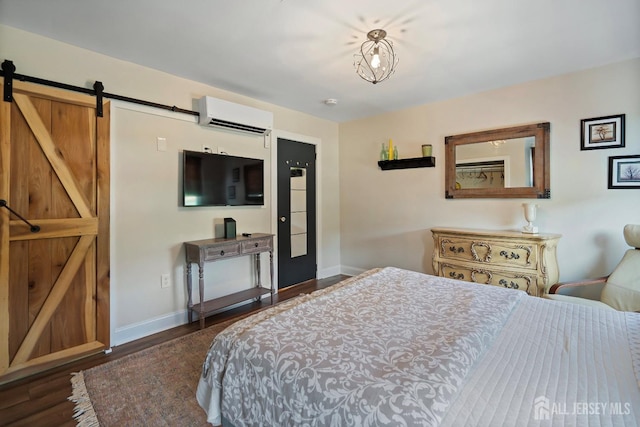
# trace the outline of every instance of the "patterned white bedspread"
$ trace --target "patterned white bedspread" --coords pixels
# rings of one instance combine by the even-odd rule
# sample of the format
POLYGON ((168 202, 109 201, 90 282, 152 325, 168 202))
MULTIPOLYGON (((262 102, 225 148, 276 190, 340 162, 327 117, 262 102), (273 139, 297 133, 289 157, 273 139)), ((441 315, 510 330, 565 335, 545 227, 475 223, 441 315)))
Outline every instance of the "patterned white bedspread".
POLYGON ((446 279, 393 268, 368 272, 325 290, 290 301, 234 324, 216 337, 207 355, 198 391, 199 404, 207 411, 209 423, 221 424, 221 412, 236 427, 252 425, 294 426, 347 425, 437 425, 475 362, 492 343, 514 308, 526 294, 493 287, 489 293, 484 287, 446 279))
POLYGON ((634 426, 640 411, 638 372, 640 368, 640 314, 594 309, 527 296, 524 292, 462 282, 394 268, 375 269, 321 291, 290 300, 231 325, 214 339, 205 361, 197 393, 198 402, 206 410, 210 424, 219 425, 222 417, 234 426, 444 426, 549 425, 634 426), (606 411, 601 404, 607 404, 616 414, 589 411, 606 411))

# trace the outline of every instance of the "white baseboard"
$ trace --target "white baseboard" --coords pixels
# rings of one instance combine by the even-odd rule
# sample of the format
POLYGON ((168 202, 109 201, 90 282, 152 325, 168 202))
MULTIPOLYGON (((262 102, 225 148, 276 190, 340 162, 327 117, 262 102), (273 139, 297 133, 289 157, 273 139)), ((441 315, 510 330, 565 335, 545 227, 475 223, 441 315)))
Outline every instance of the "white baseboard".
POLYGON ((317 275, 317 279, 321 279, 333 276, 340 275, 341 273, 341 267, 340 265, 336 265, 331 267, 318 270, 317 275))
MULTIPOLYGON (((120 345, 188 323, 188 314, 186 309, 181 310, 115 329, 112 336, 111 345, 116 346, 120 345)), ((342 274, 351 276, 355 276, 366 271, 365 269, 340 265, 323 269, 318 271, 318 279, 334 276, 342 274)), ((246 303, 246 301, 224 309, 226 310, 246 303)))
POLYGON ((341 268, 341 274, 352 276, 355 276, 365 272, 368 269, 363 269, 355 267, 348 266, 342 265, 341 268))
MULTIPOLYGON (((111 346, 117 346, 160 332, 189 323, 188 322, 188 311, 185 309, 160 316, 140 322, 118 328, 114 331, 111 342, 111 346)), ((221 309, 207 314, 212 315, 238 307, 249 303, 249 300, 247 300, 221 309)), ((269 294, 260 296, 264 299, 269 298, 269 294)), ((196 312, 193 318, 196 323, 198 318, 196 312)))
POLYGON ((175 327, 188 323, 188 317, 187 310, 185 309, 129 325, 115 329, 112 340, 112 346, 116 346, 142 338, 175 327))

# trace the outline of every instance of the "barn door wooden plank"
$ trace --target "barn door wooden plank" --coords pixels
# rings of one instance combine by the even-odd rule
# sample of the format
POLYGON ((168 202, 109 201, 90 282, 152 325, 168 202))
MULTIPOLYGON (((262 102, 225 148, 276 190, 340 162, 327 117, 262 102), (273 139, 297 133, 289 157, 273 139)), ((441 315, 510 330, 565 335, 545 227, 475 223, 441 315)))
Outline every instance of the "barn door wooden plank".
MULTIPOLYGON (((95 110, 69 103, 53 102, 51 110, 55 125, 51 129, 50 134, 65 165, 72 173, 78 185, 78 189, 87 201, 89 210, 95 216, 96 190, 96 123, 95 110)), ((87 255, 80 269, 74 277, 64 297, 60 302, 50 321, 51 336, 50 338, 51 352, 55 352, 85 344, 89 329, 94 327, 95 320, 86 325, 86 307, 96 303, 92 296, 95 291, 95 259, 87 255)), ((51 191, 52 201, 51 212, 54 218, 73 218, 78 215, 77 211, 69 197, 62 181, 56 178, 52 181, 51 191)), ((57 239, 53 240, 52 249, 54 278, 61 271, 54 266, 63 265, 75 246, 75 237, 57 239)), ((91 314, 95 309, 89 308, 91 314)))
MULTIPOLYGON (((29 305, 30 299, 29 256, 29 242, 11 242, 9 248, 9 327, 10 331, 8 344, 10 359, 14 357, 31 324, 30 309, 29 305)), ((29 169, 29 160, 33 151, 32 148, 36 148, 41 152, 37 142, 15 103, 11 103, 10 114, 10 141, 10 194, 8 200, 13 209, 29 217, 29 198, 31 173, 26 173, 29 169)))
POLYGON ((66 165, 50 134, 47 130, 31 101, 26 95, 15 93, 14 98, 28 124, 55 172, 68 194, 78 212, 81 217, 91 217, 92 215, 88 202, 80 190, 80 188, 74 176, 66 165))
POLYGON ((12 220, 9 222, 10 226, 10 241, 16 241, 42 239, 98 234, 99 224, 98 218, 63 218, 61 219, 54 219, 34 220, 33 222, 42 228, 38 233, 32 233, 29 228, 24 222, 17 220, 12 220))
POLYGON ((110 241, 109 237, 110 233, 109 225, 110 221, 110 103, 106 101, 103 105, 104 117, 97 121, 97 130, 96 153, 99 160, 97 164, 97 215, 99 219, 97 243, 96 247, 97 255, 96 278, 96 319, 98 319, 96 330, 98 340, 105 343, 106 347, 110 347, 110 241))
POLYGON ((96 103, 95 98, 89 95, 49 87, 38 84, 16 80, 14 78, 13 83, 13 91, 29 96, 46 99, 58 102, 69 103, 89 108, 95 111, 96 103))
POLYGON ((39 368, 50 368, 60 364, 60 361, 66 361, 76 359, 83 355, 94 354, 104 348, 104 344, 100 342, 94 341, 76 347, 63 350, 53 353, 35 358, 19 364, 14 363, 7 369, 6 374, 12 374, 30 368, 35 368, 30 371, 37 372, 43 369, 37 369, 39 368))
POLYGON ((42 308, 37 316, 12 362, 12 364, 27 362, 42 332, 47 325, 68 289, 87 254, 88 249, 94 242, 95 236, 82 236, 75 247, 52 289, 42 308))
MULTIPOLYGON (((33 133, 30 130, 25 118, 19 111, 19 105, 14 110, 14 120, 23 122, 15 130, 20 129, 22 134, 19 140, 12 140, 12 147, 13 152, 12 161, 18 163, 22 169, 12 176, 12 200, 18 198, 21 214, 31 220, 51 217, 52 196, 49 190, 54 179, 51 166, 33 133), (17 185, 14 180, 19 181, 17 185)), ((24 293, 25 297, 11 298, 13 302, 26 303, 28 318, 27 329, 20 334, 21 342, 26 335, 29 326, 33 323, 52 288, 54 280, 50 266, 52 262, 50 239, 34 239, 27 243, 25 256, 27 267, 26 271, 27 287, 23 283, 13 284, 12 291, 24 293)), ((31 101, 44 127, 50 132, 52 128, 52 101, 40 98, 35 98, 31 101)), ((32 354, 33 357, 47 354, 51 352, 51 328, 47 327, 42 333, 38 343, 32 354)), ((21 318, 14 318, 17 323, 21 318)))
MULTIPOLYGON (((0 371, 6 370, 9 365, 9 321, 10 317, 9 302, 9 248, 10 238, 9 219, 10 215, 8 210, 4 208, 0 210, 0 371)), ((0 199, 9 200, 10 192, 10 136, 11 128, 10 124, 11 120, 11 104, 9 103, 0 101, 0 199)))
POLYGON ((83 329, 85 334, 84 338, 84 342, 93 342, 96 338, 96 309, 95 305, 96 283, 96 252, 95 245, 92 244, 88 249, 85 259, 85 266, 84 271, 85 275, 84 280, 84 316, 83 329))

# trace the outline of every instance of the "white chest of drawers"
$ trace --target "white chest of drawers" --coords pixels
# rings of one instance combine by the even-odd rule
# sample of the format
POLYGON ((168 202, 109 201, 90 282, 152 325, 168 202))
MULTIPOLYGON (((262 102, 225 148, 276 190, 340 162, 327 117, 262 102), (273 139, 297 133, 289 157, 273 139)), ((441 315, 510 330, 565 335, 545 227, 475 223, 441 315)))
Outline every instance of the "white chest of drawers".
POLYGON ((540 296, 547 292, 550 287, 558 281, 559 275, 556 253, 556 248, 561 234, 526 234, 516 231, 503 231, 448 228, 432 228, 434 242, 433 268, 435 275, 467 281, 522 290, 533 296, 540 296))

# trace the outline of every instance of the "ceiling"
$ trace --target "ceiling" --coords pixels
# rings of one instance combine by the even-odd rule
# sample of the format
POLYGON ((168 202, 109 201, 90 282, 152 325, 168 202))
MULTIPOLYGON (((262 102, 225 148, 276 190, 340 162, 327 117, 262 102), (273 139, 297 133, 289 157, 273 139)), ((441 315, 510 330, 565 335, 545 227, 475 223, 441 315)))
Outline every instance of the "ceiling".
POLYGON ((260 100, 338 122, 351 120, 546 77, 589 68, 640 56, 640 0, 626 0, 286 0, 0 0, 0 23, 260 100), (395 73, 388 81, 374 85, 358 78, 353 66, 354 55, 369 31, 377 28, 386 30, 400 60, 395 73), (323 101, 330 98, 338 99, 337 106, 328 106, 323 101))

